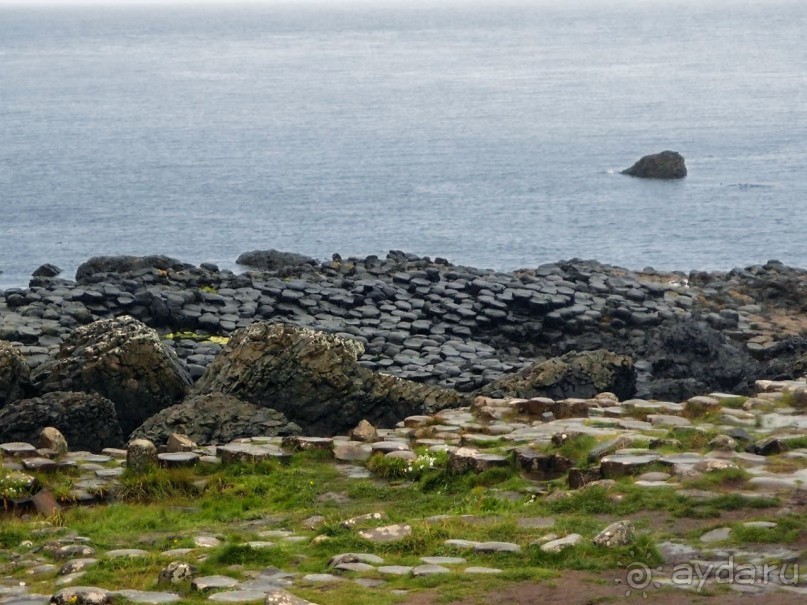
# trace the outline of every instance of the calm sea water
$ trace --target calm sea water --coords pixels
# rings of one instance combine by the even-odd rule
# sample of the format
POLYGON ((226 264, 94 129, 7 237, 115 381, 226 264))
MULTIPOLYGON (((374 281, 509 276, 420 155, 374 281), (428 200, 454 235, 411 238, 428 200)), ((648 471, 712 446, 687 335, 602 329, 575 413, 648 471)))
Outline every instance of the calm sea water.
POLYGON ((807 267, 807 3, 802 0, 613 0, 532 1, 525 4, 441 2, 410 7, 334 1, 327 4, 144 8, 0 8, 0 271, 0 287, 23 284, 37 265, 54 261, 70 275, 89 255, 164 253, 192 262, 211 261, 231 268, 240 251, 273 247, 317 256, 382 254, 392 247, 462 263, 505 270, 571 257, 592 258, 629 267, 728 269, 773 258, 807 267), (691 176, 680 182, 650 182, 614 174, 646 153, 674 149, 685 155, 691 176))

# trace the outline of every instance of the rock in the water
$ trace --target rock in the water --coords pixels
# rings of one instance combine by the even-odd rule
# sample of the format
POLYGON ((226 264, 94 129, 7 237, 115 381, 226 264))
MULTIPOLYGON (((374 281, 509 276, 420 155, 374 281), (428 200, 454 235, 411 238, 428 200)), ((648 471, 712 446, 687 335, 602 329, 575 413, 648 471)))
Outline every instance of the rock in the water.
POLYGON ((124 442, 121 430, 113 403, 100 395, 74 392, 52 392, 36 398, 22 400, 9 405, 0 410, 0 441, 21 441, 36 444, 44 427, 54 427, 61 433, 71 447, 77 450, 99 451, 107 447, 120 447, 124 442))
POLYGON ((300 427, 288 420, 284 414, 275 410, 243 401, 233 396, 220 393, 211 393, 190 397, 181 403, 162 410, 148 419, 132 433, 132 437, 146 438, 159 445, 165 444, 172 433, 180 432, 199 445, 205 445, 230 442, 239 438, 260 436, 292 435, 301 433, 300 427))
POLYGON ((93 276, 97 274, 113 273, 118 274, 151 268, 161 270, 183 270, 192 266, 173 258, 161 255, 141 256, 97 256, 91 258, 79 266, 76 273, 76 282, 85 283, 93 276))
POLYGON ((44 277, 48 278, 57 276, 63 271, 58 266, 48 263, 46 263, 38 267, 32 274, 33 277, 44 277))
POLYGON ((21 353, 8 342, 0 341, 0 408, 11 402, 16 401, 24 397, 30 385, 29 381, 30 369, 21 353))
POLYGON ((112 401, 115 405, 121 429, 126 436, 153 414, 182 400, 190 385, 190 378, 173 351, 164 345, 155 331, 128 315, 119 318, 102 320, 77 328, 63 343, 55 360, 40 365, 32 375, 32 381, 41 392, 60 391, 80 391, 100 394, 112 401))
POLYGON ((310 257, 295 253, 285 252, 271 249, 269 250, 257 250, 243 253, 235 260, 239 264, 269 271, 278 271, 288 267, 297 267, 303 265, 316 265, 316 260, 310 257))
POLYGON ((496 397, 508 396, 522 398, 547 397, 553 399, 578 398, 590 398, 604 391, 613 392, 622 400, 631 398, 635 391, 636 375, 631 358, 602 350, 595 351, 571 352, 561 357, 534 364, 513 375, 507 376, 484 387, 480 392, 496 397))
POLYGON ((283 413, 310 435, 325 435, 349 430, 362 420, 389 425, 409 415, 434 412, 447 407, 456 407, 463 401, 457 393, 370 371, 356 363, 364 348, 360 342, 288 324, 273 324, 258 322, 234 333, 228 344, 209 367, 192 391, 193 396, 219 392, 229 394, 262 407, 272 408, 283 413))
POLYGON ((687 175, 687 171, 684 158, 677 152, 667 150, 659 153, 645 156, 640 159, 631 167, 622 171, 622 174, 643 178, 670 179, 678 179, 683 178, 687 175))

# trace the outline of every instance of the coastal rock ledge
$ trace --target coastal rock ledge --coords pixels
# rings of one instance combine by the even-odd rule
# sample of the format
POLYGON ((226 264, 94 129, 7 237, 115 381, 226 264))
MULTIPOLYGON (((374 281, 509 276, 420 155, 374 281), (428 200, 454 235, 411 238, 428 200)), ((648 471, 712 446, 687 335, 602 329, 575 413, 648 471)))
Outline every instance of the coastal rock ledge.
POLYGON ((667 180, 680 179, 687 176, 687 169, 685 165, 685 161, 682 155, 674 151, 665 150, 659 153, 644 156, 632 166, 622 171, 621 174, 642 178, 666 179, 667 180))

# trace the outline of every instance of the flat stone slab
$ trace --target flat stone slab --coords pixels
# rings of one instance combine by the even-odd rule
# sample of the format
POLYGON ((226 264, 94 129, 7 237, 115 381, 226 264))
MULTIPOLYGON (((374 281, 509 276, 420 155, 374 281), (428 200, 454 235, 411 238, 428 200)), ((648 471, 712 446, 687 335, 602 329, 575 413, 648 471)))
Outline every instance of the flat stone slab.
POLYGON ((197 578, 192 581, 191 586, 195 591, 205 592, 211 590, 231 588, 239 584, 238 580, 231 577, 220 575, 215 575, 213 576, 206 576, 197 578))
POLYGON ((377 543, 385 543, 398 541, 404 539, 412 534, 412 527, 406 524, 395 524, 393 525, 375 528, 359 531, 358 535, 362 538, 369 541, 377 543))
POLYGON ((291 455, 277 447, 266 445, 257 445, 246 443, 233 443, 226 445, 217 447, 217 454, 221 459, 223 464, 241 462, 253 463, 271 459, 287 459, 291 455))
POLYGON ((412 576, 417 577, 440 574, 451 573, 451 570, 445 567, 438 565, 430 564, 427 564, 414 567, 411 572, 412 576))
POLYGON ((462 550, 472 550, 481 543, 478 542, 460 539, 449 539, 444 542, 445 545, 451 547, 456 548, 462 550))
POLYGON ((208 597, 208 600, 219 602, 236 603, 242 603, 263 602, 266 597, 266 593, 262 591, 248 590, 237 590, 235 591, 226 591, 213 594, 208 597))
POLYGON ((521 553, 521 548, 518 544, 512 543, 491 541, 493 542, 484 542, 476 544, 473 549, 475 552, 486 553, 521 553))
POLYGON ((344 578, 331 574, 320 573, 322 574, 310 574, 303 576, 302 580, 306 582, 319 583, 341 582, 344 578))
POLYGON ((220 545, 221 541, 217 538, 212 536, 197 536, 193 539, 195 546, 202 548, 214 548, 220 545))
POLYGON ((37 450, 33 445, 24 442, 9 442, 0 444, 0 453, 7 457, 14 458, 31 458, 39 456, 37 450))
POLYGON ((335 441, 333 444, 333 455, 336 460, 347 462, 363 462, 368 460, 373 452, 370 444, 354 442, 343 442, 335 441))
POLYGON ((171 453, 164 453, 158 454, 158 460, 161 465, 169 468, 188 467, 194 466, 198 461, 200 457, 198 454, 191 452, 175 452, 171 453))
POLYGON ((382 566, 377 568, 377 572, 384 575, 392 575, 399 576, 408 575, 412 573, 413 567, 396 565, 390 566, 382 566))
POLYGON ((726 527, 722 528, 718 528, 705 533, 700 538, 701 543, 714 543, 723 541, 727 540, 730 536, 732 532, 731 528, 726 527))
POLYGON ((118 549, 116 550, 111 550, 106 552, 105 555, 108 558, 135 557, 142 557, 147 556, 151 553, 145 550, 139 549, 118 549))
POLYGON ((547 542, 540 547, 541 551, 549 553, 557 553, 565 549, 573 546, 582 541, 582 535, 574 533, 561 538, 547 542))
POLYGON ((329 562, 329 566, 336 566, 342 564, 353 563, 357 563, 357 562, 374 565, 379 565, 385 563, 384 559, 376 555, 367 553, 344 553, 333 556, 329 562))
POLYGON ((275 590, 265 594, 265 605, 315 605, 306 599, 299 598, 284 590, 275 590))
POLYGON ((133 590, 119 590, 114 593, 132 602, 154 605, 159 605, 165 603, 173 603, 181 601, 181 597, 175 594, 166 592, 152 592, 133 590))
POLYGON ((463 570, 465 574, 498 574, 502 573, 502 569, 474 566, 476 567, 469 567, 463 570))
POLYGON ((375 570, 374 566, 366 563, 356 562, 351 563, 341 563, 333 567, 335 570, 352 572, 361 573, 367 572, 375 570))
POLYGON ((436 556, 432 557, 421 557, 420 560, 424 563, 432 565, 458 565, 466 563, 466 559, 461 557, 455 557, 436 556))

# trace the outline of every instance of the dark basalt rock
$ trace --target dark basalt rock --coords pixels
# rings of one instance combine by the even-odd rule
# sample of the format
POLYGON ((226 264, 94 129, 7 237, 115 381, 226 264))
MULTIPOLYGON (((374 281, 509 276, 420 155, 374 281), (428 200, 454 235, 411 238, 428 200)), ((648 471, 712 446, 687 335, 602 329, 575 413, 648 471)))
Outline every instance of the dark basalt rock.
POLYGON ((96 394, 65 392, 52 392, 36 398, 22 400, 8 405, 0 410, 0 442, 16 442, 37 443, 41 429, 49 426, 57 428, 64 436, 71 449, 97 452, 106 447, 120 447, 125 443, 117 417, 114 404, 107 399, 96 394))
POLYGON ((79 266, 76 273, 76 281, 81 284, 87 282, 93 275, 110 273, 115 274, 121 274, 143 269, 173 270, 178 271, 191 268, 193 266, 173 258, 162 255, 140 256, 99 256, 93 257, 79 266))
POLYGON ((316 264, 316 260, 307 256, 295 253, 285 252, 271 249, 269 250, 258 250, 242 253, 236 260, 237 264, 268 271, 279 271, 285 268, 316 264))
POLYGON ((78 328, 63 342, 55 359, 37 367, 32 376, 32 382, 41 392, 64 391, 76 391, 98 393, 114 402, 122 430, 126 436, 153 414, 182 400, 187 392, 191 381, 174 352, 163 344, 155 331, 131 317, 124 316, 119 318, 102 320, 78 328))
POLYGON ((58 276, 62 271, 62 269, 55 265, 47 263, 38 267, 32 274, 33 277, 43 277, 50 278, 58 276))
POLYGON ((239 438, 262 436, 291 435, 300 434, 301 428, 290 421, 281 413, 272 409, 245 402, 232 396, 219 393, 211 393, 206 395, 191 397, 180 404, 162 410, 150 418, 132 433, 131 438, 145 438, 158 445, 165 444, 172 433, 184 434, 199 445, 228 443, 239 438))
POLYGON ((0 340, 0 408, 25 396, 30 388, 30 368, 21 353, 9 343, 0 340))
POLYGON ((310 435, 328 435, 349 430, 364 418, 375 425, 391 425, 409 415, 432 413, 447 407, 457 407, 463 400, 457 393, 374 372, 359 365, 357 361, 365 348, 360 342, 288 324, 273 324, 258 322, 235 332, 228 344, 195 386, 191 394, 226 393, 248 402, 280 411, 310 435))
POLYGON ((503 378, 483 387, 480 393, 495 397, 514 397, 523 398, 546 397, 557 400, 569 398, 590 398, 601 392, 613 392, 621 399, 627 399, 633 396, 636 386, 636 374, 631 358, 604 350, 571 352, 558 358, 554 358, 534 364, 515 374, 503 378))
POLYGON ((645 156, 640 159, 631 167, 620 172, 626 175, 643 178, 668 179, 679 179, 683 178, 687 175, 687 171, 684 158, 677 152, 667 150, 659 153, 645 156))

